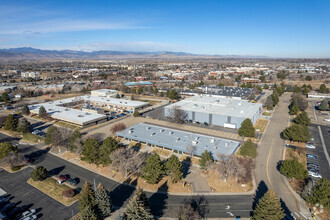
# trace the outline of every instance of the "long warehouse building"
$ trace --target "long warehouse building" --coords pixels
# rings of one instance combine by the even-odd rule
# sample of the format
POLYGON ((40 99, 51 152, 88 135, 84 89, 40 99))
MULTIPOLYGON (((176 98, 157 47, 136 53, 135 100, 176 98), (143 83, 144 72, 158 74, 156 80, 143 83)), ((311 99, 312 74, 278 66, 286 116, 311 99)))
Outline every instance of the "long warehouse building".
POLYGON ((236 129, 240 128, 242 122, 247 118, 251 120, 254 125, 262 112, 262 104, 256 103, 252 103, 246 100, 239 100, 232 98, 226 98, 218 96, 204 95, 197 95, 164 107, 163 112, 164 116, 170 118, 174 116, 175 109, 179 109, 183 110, 186 114, 186 120, 192 120, 193 122, 206 123, 219 126, 236 129))

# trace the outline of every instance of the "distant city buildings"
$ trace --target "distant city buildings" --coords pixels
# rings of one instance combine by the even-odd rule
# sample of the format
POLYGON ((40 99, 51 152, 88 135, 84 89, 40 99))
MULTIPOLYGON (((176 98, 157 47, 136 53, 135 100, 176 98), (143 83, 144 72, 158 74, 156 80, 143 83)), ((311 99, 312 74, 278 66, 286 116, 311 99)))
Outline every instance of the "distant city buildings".
POLYGON ((40 73, 38 72, 21 72, 21 78, 25 79, 28 78, 36 79, 40 78, 40 73))

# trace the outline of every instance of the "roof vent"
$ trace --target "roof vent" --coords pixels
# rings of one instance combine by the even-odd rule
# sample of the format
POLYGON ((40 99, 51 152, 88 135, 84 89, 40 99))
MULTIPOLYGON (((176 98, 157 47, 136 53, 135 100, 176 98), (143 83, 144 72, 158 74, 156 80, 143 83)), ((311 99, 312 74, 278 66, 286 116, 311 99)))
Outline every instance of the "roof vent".
POLYGON ((161 133, 165 131, 162 129, 158 131, 160 132, 158 133, 161 133))
POLYGON ((214 139, 210 139, 210 143, 214 143, 216 141, 214 139))
POLYGON ((176 139, 176 141, 177 143, 180 139, 178 136, 176 139))
POLYGON ((196 141, 192 141, 192 145, 196 145, 198 142, 196 141))
POLYGON ((225 147, 228 147, 229 144, 227 143, 225 143, 225 147))
POLYGON ((150 130, 151 127, 146 127, 146 130, 150 130))
POLYGON ((129 130, 128 134, 129 133, 133 133, 133 130, 129 130))
POLYGON ((174 133, 171 131, 170 130, 169 135, 172 135, 174 133))
POLYGON ((155 132, 154 132, 149 135, 151 136, 155 135, 155 132))

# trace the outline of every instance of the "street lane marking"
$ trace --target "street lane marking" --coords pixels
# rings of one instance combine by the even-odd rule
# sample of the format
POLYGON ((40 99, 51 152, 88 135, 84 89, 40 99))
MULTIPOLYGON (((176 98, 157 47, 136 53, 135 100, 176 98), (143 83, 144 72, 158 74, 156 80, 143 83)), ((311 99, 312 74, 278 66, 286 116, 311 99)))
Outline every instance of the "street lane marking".
POLYGON ((269 174, 268 168, 269 164, 270 154, 271 156, 272 149, 274 142, 274 138, 273 138, 270 150, 268 155, 266 167, 267 177, 270 184, 273 189, 274 189, 274 188, 270 179, 269 174))

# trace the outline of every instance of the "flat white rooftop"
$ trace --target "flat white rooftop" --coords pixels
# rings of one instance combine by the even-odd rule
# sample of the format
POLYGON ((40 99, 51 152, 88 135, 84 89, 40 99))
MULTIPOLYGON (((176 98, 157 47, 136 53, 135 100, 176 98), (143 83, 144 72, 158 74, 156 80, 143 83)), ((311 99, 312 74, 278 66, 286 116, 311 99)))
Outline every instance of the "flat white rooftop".
POLYGON ((107 118, 105 115, 101 114, 91 113, 75 109, 64 107, 62 105, 80 101, 91 101, 113 105, 120 105, 130 107, 136 107, 145 106, 149 104, 145 102, 119 99, 103 97, 98 97, 86 95, 84 96, 79 96, 72 98, 65 99, 47 102, 29 106, 30 111, 38 115, 40 106, 44 106, 46 110, 53 118, 81 125, 87 124, 107 118))
POLYGON ((217 154, 232 154, 236 151, 240 144, 239 142, 205 135, 169 128, 153 125, 141 123, 130 127, 122 131, 116 132, 117 136, 119 136, 143 142, 159 146, 183 152, 188 153, 187 147, 192 145, 196 146, 196 152, 193 154, 200 156, 202 152, 206 150, 212 153, 213 158, 217 159, 217 154))
POLYGON ((182 110, 186 111, 190 111, 227 116, 245 118, 252 118, 255 114, 263 105, 259 103, 252 103, 246 100, 239 100, 231 98, 220 97, 208 95, 197 95, 164 107, 166 108, 171 108, 175 106, 179 106, 182 110))

